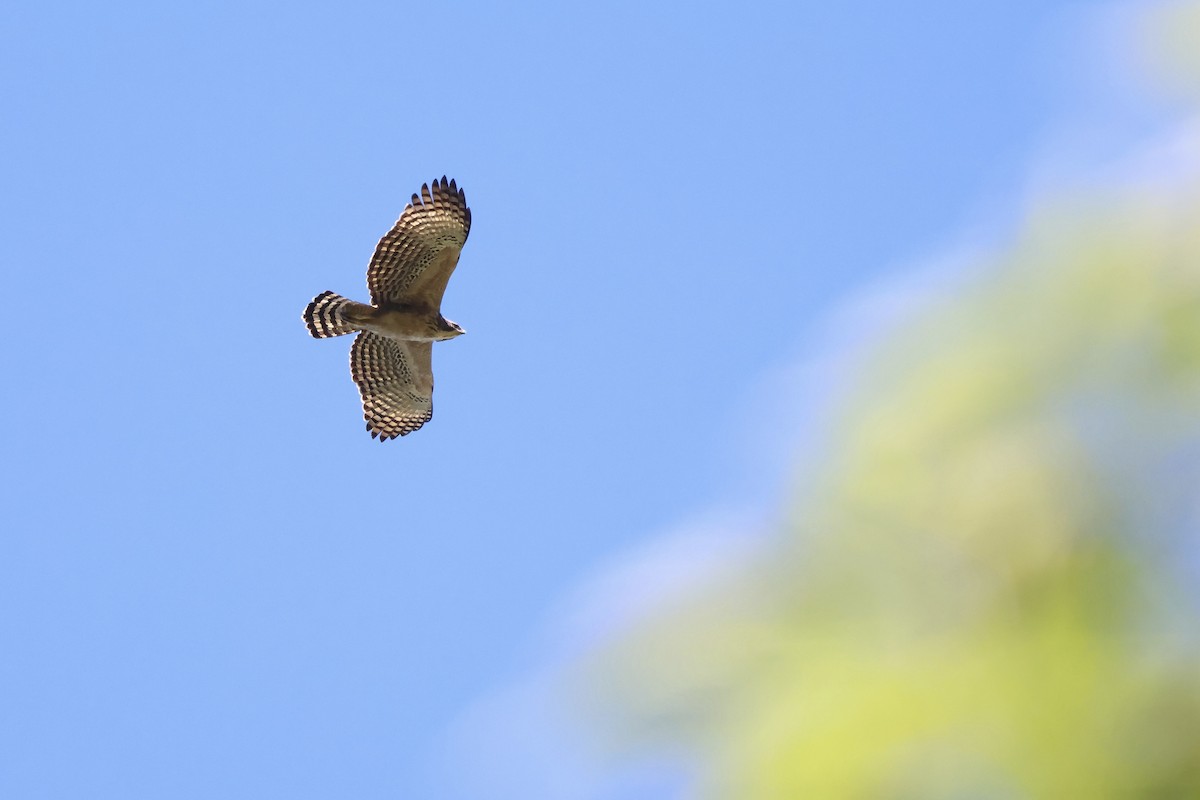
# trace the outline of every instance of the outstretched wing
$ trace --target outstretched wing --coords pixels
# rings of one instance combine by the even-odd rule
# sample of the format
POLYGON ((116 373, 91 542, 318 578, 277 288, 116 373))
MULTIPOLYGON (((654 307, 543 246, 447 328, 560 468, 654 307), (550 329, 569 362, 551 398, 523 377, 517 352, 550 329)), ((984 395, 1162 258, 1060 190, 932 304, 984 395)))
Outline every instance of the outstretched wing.
POLYGON ((351 347, 351 373, 361 395, 367 430, 375 437, 385 440, 406 435, 418 429, 432 418, 433 375, 431 365, 432 342, 399 341, 368 332, 360 332, 351 347))
POLYGON ((421 195, 414 194, 392 229, 381 239, 368 268, 367 281, 373 304, 420 304, 438 311, 447 283, 469 234, 472 214, 466 204, 464 192, 443 176, 440 182, 421 186, 421 195))

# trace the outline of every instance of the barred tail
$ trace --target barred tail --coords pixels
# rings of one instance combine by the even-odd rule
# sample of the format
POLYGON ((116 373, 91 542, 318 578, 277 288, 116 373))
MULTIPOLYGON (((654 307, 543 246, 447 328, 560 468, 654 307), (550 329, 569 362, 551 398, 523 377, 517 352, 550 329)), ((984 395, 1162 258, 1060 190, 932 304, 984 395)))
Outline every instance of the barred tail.
POLYGON ((361 325, 352 321, 354 309, 362 305, 332 292, 326 291, 314 298, 306 308, 303 314, 303 319, 313 338, 325 338, 349 334, 361 329, 361 325))

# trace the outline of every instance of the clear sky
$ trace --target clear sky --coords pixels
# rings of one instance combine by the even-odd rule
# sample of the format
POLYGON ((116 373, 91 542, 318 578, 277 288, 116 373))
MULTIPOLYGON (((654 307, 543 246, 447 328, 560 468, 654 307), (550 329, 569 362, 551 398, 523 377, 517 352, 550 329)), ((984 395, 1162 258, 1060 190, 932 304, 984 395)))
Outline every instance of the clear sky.
MULTIPOLYGON (((756 506, 783 475, 771 443, 772 376, 801 349, 814 321, 865 285, 1016 209, 1035 165, 1089 106, 1105 107, 1103 76, 1088 75, 1086 4, 1048 0, 882 0, 866 3, 533 4, 437 3, 268 4, 14 3, 0 10, 2 264, 12 302, 2 356, 10 377, 1 395, 3 525, 0 540, 0 796, 15 798, 443 798, 483 755, 450 744, 479 700, 526 670, 556 606, 603 563, 710 508, 756 506), (435 419, 417 434, 383 445, 368 438, 347 366, 348 339, 312 341, 299 318, 310 297, 327 289, 365 300, 364 269, 374 246, 421 183, 446 173, 465 189, 475 222, 443 308, 469 335, 435 347, 435 419)), ((582 796, 631 796, 654 789, 626 787, 582 787, 582 796)))

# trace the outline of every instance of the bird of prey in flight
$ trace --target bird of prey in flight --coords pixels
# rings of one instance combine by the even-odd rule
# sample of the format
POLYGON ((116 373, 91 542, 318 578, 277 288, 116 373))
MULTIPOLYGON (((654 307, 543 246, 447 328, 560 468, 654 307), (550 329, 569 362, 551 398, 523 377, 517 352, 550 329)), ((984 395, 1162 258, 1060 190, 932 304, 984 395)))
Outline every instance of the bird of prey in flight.
POLYGON ((440 305, 449 279, 456 266, 470 230, 471 213, 462 190, 444 176, 414 195, 391 230, 380 239, 366 272, 371 304, 359 303, 328 291, 316 296, 303 312, 303 319, 313 337, 324 338, 357 333, 350 352, 351 375, 360 392, 368 432, 383 441, 413 432, 432 418, 433 376, 431 362, 432 342, 452 339, 465 331, 442 315, 440 305))

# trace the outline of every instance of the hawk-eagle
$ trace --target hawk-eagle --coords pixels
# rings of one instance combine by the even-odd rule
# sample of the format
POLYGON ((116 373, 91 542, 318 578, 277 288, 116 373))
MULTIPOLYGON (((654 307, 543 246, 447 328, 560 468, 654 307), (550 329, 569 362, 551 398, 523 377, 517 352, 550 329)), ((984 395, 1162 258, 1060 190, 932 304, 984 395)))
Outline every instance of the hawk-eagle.
POLYGON ((366 273, 371 305, 359 303, 328 291, 314 298, 302 315, 312 337, 325 338, 358 332, 350 353, 351 375, 361 395, 367 431, 382 441, 413 432, 431 419, 434 381, 431 364, 432 343, 453 338, 464 333, 463 328, 441 315, 441 299, 470 231, 471 215, 462 190, 444 176, 414 195, 391 230, 380 239, 366 273))

